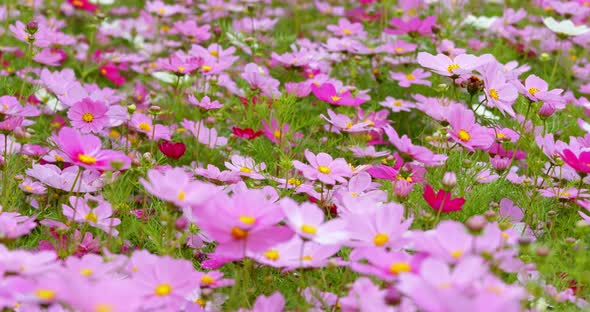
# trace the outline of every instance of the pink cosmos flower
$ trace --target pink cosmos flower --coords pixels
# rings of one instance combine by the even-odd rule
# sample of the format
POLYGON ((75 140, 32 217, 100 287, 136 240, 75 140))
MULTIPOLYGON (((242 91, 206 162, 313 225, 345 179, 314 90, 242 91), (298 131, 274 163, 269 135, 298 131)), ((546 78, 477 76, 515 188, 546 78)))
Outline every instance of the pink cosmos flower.
POLYGON ((346 230, 347 223, 341 219, 333 219, 324 223, 324 212, 315 204, 306 202, 299 205, 293 200, 287 197, 281 200, 279 204, 285 215, 287 225, 304 240, 310 240, 325 245, 335 245, 343 242, 348 238, 348 234, 346 230))
POLYGON ((475 121, 475 117, 473 111, 467 109, 461 106, 453 106, 450 111, 447 118, 449 123, 452 128, 448 131, 452 139, 466 148, 471 151, 473 151, 477 148, 484 149, 489 148, 495 141, 493 136, 491 136, 489 130, 486 128, 478 125, 475 121))
POLYGON ((266 194, 261 190, 248 189, 245 191, 237 193, 230 197, 221 192, 211 200, 203 207, 192 210, 192 214, 196 218, 198 226, 218 243, 214 254, 232 259, 240 259, 250 252, 262 252, 274 245, 287 241, 292 238, 294 233, 287 227, 277 225, 284 217, 282 210, 275 204, 267 199, 266 194))
POLYGON ((394 18, 390 21, 390 25, 394 27, 394 29, 385 28, 384 33, 399 35, 400 34, 409 34, 412 36, 416 36, 418 35, 423 36, 428 35, 432 33, 432 29, 436 22, 437 18, 436 16, 427 16, 424 20, 420 20, 418 16, 406 21, 400 18, 394 18))
POLYGON ((363 30, 363 25, 360 23, 352 23, 344 18, 340 18, 337 25, 328 25, 327 28, 330 31, 335 35, 344 37, 349 36, 353 37, 364 38, 367 36, 367 32, 363 30))
POLYGON ((264 162, 258 164, 250 157, 245 157, 238 155, 232 155, 230 158, 231 162, 225 162, 225 165, 230 171, 238 173, 239 175, 248 177, 254 179, 258 180, 262 180, 267 179, 260 173, 267 168, 264 162))
POLYGON ((402 237, 404 233, 408 230, 412 222, 412 219, 403 220, 404 211, 404 207, 398 204, 389 204, 387 205, 377 206, 378 208, 368 210, 364 213, 350 213, 343 218, 348 219, 348 228, 351 240, 351 245, 355 247, 370 247, 389 248, 401 247, 405 241, 402 237))
POLYGON ((330 104, 342 106, 358 106, 362 104, 367 101, 362 99, 353 97, 349 90, 339 94, 333 84, 329 83, 325 83, 318 87, 314 84, 311 85, 312 92, 320 100, 330 104))
POLYGON ((148 139, 157 141, 162 139, 165 140, 170 140, 171 138, 170 129, 166 126, 158 124, 155 125, 155 130, 153 124, 152 119, 145 115, 140 113, 134 113, 128 125, 137 131, 145 134, 148 138, 148 139))
POLYGON ((432 75, 428 72, 427 72, 420 68, 415 68, 412 72, 408 74, 397 72, 390 72, 391 78, 398 81, 399 86, 406 88, 411 86, 413 84, 431 86, 431 82, 429 80, 425 80, 425 78, 428 78, 432 75))
MULTIPOLYGON (((0 238, 2 239, 11 240, 29 234, 37 225, 35 218, 21 215, 20 213, 14 212, 8 212, 2 211, 0 214, 0 238)), ((0 210, 2 210, 1 206, 0 210)))
POLYGON ((46 193, 46 189, 44 185, 40 182, 36 182, 29 178, 25 178, 25 180, 19 184, 19 188, 24 191, 28 193, 35 194, 44 194, 46 193))
POLYGON ((391 312, 391 306, 386 302, 387 291, 372 283, 372 280, 367 277, 360 277, 353 284, 347 296, 343 297, 338 300, 338 304, 342 312, 349 312, 367 309, 367 311, 386 311, 391 312))
POLYGON ((275 98, 280 96, 281 94, 278 88, 280 84, 280 82, 272 77, 266 68, 253 63, 248 63, 245 67, 241 77, 247 81, 250 85, 251 89, 256 90, 260 90, 262 94, 270 98, 275 98))
POLYGON ((325 153, 319 153, 317 156, 308 150, 305 151, 305 156, 310 165, 303 164, 302 162, 295 160, 293 162, 294 167, 302 172, 307 179, 314 180, 318 180, 326 184, 334 184, 337 182, 345 182, 347 178, 351 176, 352 170, 346 161, 342 158, 333 159, 331 156, 325 153))
MULTIPOLYGON (((62 170, 57 166, 50 164, 40 165, 35 163, 32 167, 26 170, 27 175, 36 179, 42 183, 52 188, 68 192, 72 189, 73 183, 80 167, 74 166, 70 166, 62 170)), ((90 170, 88 169, 83 171, 78 181, 77 181, 75 190, 80 193, 95 192, 101 188, 104 183, 99 172, 95 170, 90 170)))
POLYGON ((219 190, 213 185, 199 181, 194 180, 181 168, 173 168, 162 172, 156 169, 149 170, 147 174, 147 180, 142 178, 138 179, 149 193, 165 201, 171 202, 179 207, 198 206, 206 202, 210 197, 215 195, 219 190))
MULTIPOLYGON (((261 121, 263 127, 262 132, 269 140, 278 145, 282 139, 284 140, 289 133, 290 128, 288 123, 282 123, 282 126, 276 118, 272 118, 269 125, 265 120, 261 121)), ((294 133, 293 136, 294 139, 299 139, 304 135, 301 133, 294 133)))
POLYGON ((109 122, 109 118, 107 114, 108 110, 108 106, 104 103, 100 101, 94 101, 89 98, 84 98, 83 100, 76 103, 69 109, 67 114, 73 127, 84 133, 92 132, 97 133, 101 131, 109 122))
POLYGON ((96 197, 87 194, 82 198, 71 196, 69 200, 70 205, 62 204, 62 213, 70 220, 80 223, 86 223, 92 226, 100 229, 114 236, 118 236, 118 231, 113 228, 121 223, 120 219, 111 217, 113 212, 111 204, 103 199, 100 195, 96 197))
POLYGON ((122 152, 111 150, 103 150, 101 140, 97 137, 93 135, 82 135, 72 128, 63 127, 58 134, 52 137, 60 150, 60 155, 65 161, 88 169, 109 170, 121 170, 129 168, 131 161, 129 157, 122 152))
POLYGON ((190 103, 200 108, 207 110, 212 110, 220 108, 224 106, 217 101, 218 100, 211 101, 209 97, 208 96, 204 96, 200 101, 196 99, 193 95, 189 95, 189 103, 190 103))
POLYGON ((203 63, 202 59, 197 57, 193 57, 184 53, 183 51, 177 51, 171 54, 170 54, 168 58, 162 58, 157 60, 156 64, 158 68, 163 70, 172 72, 178 75, 184 75, 189 74, 193 71, 201 67, 203 63))
POLYGON ((562 89, 558 89, 548 90, 548 83, 542 79, 535 75, 531 75, 526 78, 524 85, 517 81, 514 82, 520 93, 524 95, 533 101, 542 101, 553 100, 560 95, 563 91, 562 89))
POLYGON ((482 69, 484 85, 485 86, 484 90, 487 99, 486 106, 498 108, 502 113, 506 113, 514 118, 515 113, 512 107, 518 95, 517 89, 511 84, 507 82, 503 71, 496 62, 491 62, 482 69))
MULTIPOLYGON (((196 138, 198 142, 212 149, 218 147, 225 146, 229 140, 226 137, 220 136, 215 128, 208 128, 203 121, 195 122, 185 119, 179 124, 184 128, 190 131, 191 134, 196 138)), ((156 131, 158 131, 158 125, 156 125, 156 131)))
POLYGON ((396 99, 392 97, 388 96, 387 96, 384 101, 380 102, 379 104, 390 109, 394 112, 409 111, 411 111, 411 109, 416 107, 414 103, 404 100, 396 99))
POLYGON ((186 260, 174 259, 165 255, 165 257, 143 258, 151 262, 145 263, 140 260, 135 264, 139 269, 130 277, 135 289, 143 299, 141 303, 142 308, 167 311, 179 311, 186 303, 185 297, 198 286, 198 280, 195 271, 191 262, 186 260))
POLYGON ((428 203, 434 211, 440 211, 444 213, 462 210, 462 207, 465 202, 465 198, 451 198, 451 193, 443 190, 439 190, 436 196, 433 189, 430 185, 426 185, 424 189, 423 197, 428 203))
POLYGON ((493 56, 489 54, 485 54, 480 56, 476 56, 467 54, 461 54, 453 58, 451 58, 444 54, 439 54, 435 56, 426 52, 419 52, 417 58, 417 62, 422 66, 430 69, 439 75, 451 77, 458 77, 465 74, 470 74, 473 70, 478 68, 483 65, 495 60, 493 56))
POLYGON ((369 260, 367 264, 359 262, 352 262, 351 269, 359 273, 372 275, 384 280, 389 281, 397 280, 401 276, 410 272, 417 270, 420 258, 416 256, 412 256, 403 251, 395 252, 389 252, 384 249, 378 248, 372 248, 368 249, 365 249, 361 255, 356 255, 360 259, 364 259, 369 260))
POLYGON ((366 121, 358 123, 353 123, 352 119, 348 116, 344 114, 336 114, 333 110, 329 109, 327 110, 329 118, 322 114, 320 116, 330 124, 325 127, 331 130, 332 128, 331 132, 340 133, 340 131, 351 132, 358 132, 369 131, 368 127, 371 123, 370 121, 366 121))
POLYGON ((412 144, 411 139, 406 135, 404 135, 400 138, 398 134, 393 127, 387 125, 384 130, 388 137, 390 142, 398 149, 400 153, 405 154, 414 159, 427 165, 436 166, 440 165, 444 163, 448 157, 445 155, 439 154, 435 154, 431 151, 425 147, 419 146, 412 144))

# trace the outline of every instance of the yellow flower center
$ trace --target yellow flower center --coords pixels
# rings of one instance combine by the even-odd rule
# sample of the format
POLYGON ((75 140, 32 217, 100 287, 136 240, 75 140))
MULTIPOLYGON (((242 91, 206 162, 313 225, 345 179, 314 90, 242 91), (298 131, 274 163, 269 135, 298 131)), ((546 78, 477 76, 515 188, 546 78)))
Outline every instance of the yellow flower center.
POLYGON ((294 185, 297 186, 301 185, 301 181, 299 179, 293 178, 291 178, 287 180, 288 184, 294 185))
POLYGON ((281 137, 281 132, 279 130, 275 130, 273 133, 273 135, 276 139, 280 139, 281 137))
POLYGON ((80 274, 83 276, 91 276, 93 274, 93 270, 88 268, 85 268, 80 270, 80 274))
POLYGON ((317 231, 317 228, 314 226, 306 224, 305 224, 301 226, 301 231, 304 233, 311 235, 315 235, 317 231))
POLYGON ((47 300, 51 300, 55 298, 56 296, 56 292, 50 289, 37 289, 35 293, 38 298, 40 299, 47 300))
POLYGON ((151 129, 151 125, 146 122, 141 122, 138 126, 138 128, 144 131, 150 131, 151 129))
POLYGON ((462 141, 464 142, 468 142, 471 138, 471 136, 468 132, 463 129, 461 129, 458 134, 458 138, 462 141))
POLYGON ((85 217, 86 220, 92 223, 96 223, 97 221, 97 215, 92 212, 89 212, 85 217))
POLYGON ((241 167, 240 170, 240 172, 248 173, 252 173, 252 169, 245 167, 241 167))
POLYGON ((492 88, 492 89, 489 90, 490 97, 494 99, 494 100, 498 100, 499 98, 497 90, 492 88))
POLYGON ((118 139, 120 137, 120 133, 116 130, 112 130, 109 132, 109 136, 113 138, 118 139))
POLYGON ((541 90, 538 89, 533 87, 531 88, 529 88, 528 91, 531 95, 534 95, 541 90))
POLYGON ((178 193, 177 200, 180 200, 181 201, 185 199, 186 193, 183 191, 181 191, 178 193))
POLYGON ((235 239, 240 240, 247 238, 248 234, 248 232, 236 226, 234 226, 231 231, 231 234, 235 239))
POLYGON ((463 251, 459 250, 454 250, 456 251, 451 252, 451 256, 455 259, 459 259, 463 254, 463 251))
POLYGON ((373 241, 375 245, 379 247, 384 245, 389 241, 389 237, 388 235, 383 233, 380 233, 376 235, 375 236, 373 241))
POLYGON ((280 255, 278 251, 276 250, 272 250, 272 249, 265 252, 264 255, 268 260, 275 261, 279 259, 280 255))
POLYGON ((95 164, 97 159, 92 156, 84 154, 79 154, 78 157, 79 161, 85 164, 90 165, 95 164))
POLYGON ((560 197, 569 197, 571 194, 569 192, 565 191, 563 192, 559 192, 558 195, 560 197))
POLYGON ((29 186, 30 185, 25 185, 24 187, 26 191, 30 191, 29 192, 33 190, 33 187, 29 186))
POLYGON ((358 197, 358 193, 354 192, 351 192, 350 195, 356 198, 358 197))
POLYGON ((329 174, 331 171, 329 167, 320 165, 319 167, 318 165, 318 171, 321 173, 325 174, 329 174))
POLYGON ((509 239, 509 235, 505 232, 502 232, 501 234, 504 239, 507 240, 509 239))
POLYGON ((405 262, 401 261, 403 262, 395 262, 392 264, 391 265, 389 269, 390 273, 397 275, 403 272, 410 272, 411 270, 409 263, 405 262))
POLYGON ((308 255, 304 256, 300 259, 303 261, 312 261, 312 256, 308 255))
POLYGON ((166 12, 167 11, 163 8, 159 8, 161 9, 158 9, 158 11, 160 15, 164 15, 166 12))
POLYGON ((251 225, 255 223, 256 219, 254 217, 250 216, 240 216, 239 219, 240 222, 247 225, 251 225))
POLYGON ((397 100, 393 102, 393 105, 397 107, 401 107, 403 105, 402 101, 397 100))
POLYGON ((204 72, 208 72, 212 70, 212 67, 208 65, 204 65, 201 67, 204 72))
POLYGON ((503 139, 507 136, 503 133, 500 132, 496 134, 496 137, 499 139, 503 139))
POLYGON ((95 307, 94 311, 97 312, 110 312, 114 311, 113 307, 111 305, 107 304, 97 304, 95 307))
POLYGON ((210 285, 214 284, 215 283, 215 279, 209 275, 205 275, 200 279, 201 284, 210 285))
POLYGON ((401 53, 405 51, 405 49, 401 47, 397 47, 393 50, 397 53, 401 53))
POLYGON ((351 35, 352 32, 348 29, 344 29, 342 30, 345 35, 351 35))
POLYGON ((159 284, 155 289, 155 294, 158 296, 167 296, 171 293, 172 289, 171 285, 166 283, 161 283, 163 284, 159 284))
POLYGON ((206 301, 200 298, 198 298, 193 301, 198 304, 202 307, 205 307, 206 303, 206 301))
POLYGON ((89 113, 84 113, 82 117, 83 121, 89 123, 93 121, 94 119, 94 118, 93 114, 89 113))
POLYGON ((341 98, 341 97, 334 95, 335 96, 331 96, 332 101, 336 102, 340 100, 341 98))
POLYGON ((185 70, 186 69, 182 66, 177 66, 177 70, 181 73, 183 73, 185 70))
POLYGON ((414 75, 412 74, 408 74, 407 76, 406 74, 406 79, 412 81, 416 79, 414 75))
POLYGON ((449 73, 454 73, 454 69, 455 70, 459 68, 461 67, 457 64, 451 64, 449 65, 448 65, 447 69, 449 73))
POLYGON ((212 50, 211 52, 210 50, 210 55, 215 56, 213 57, 218 57, 219 55, 218 51, 216 50, 212 50))

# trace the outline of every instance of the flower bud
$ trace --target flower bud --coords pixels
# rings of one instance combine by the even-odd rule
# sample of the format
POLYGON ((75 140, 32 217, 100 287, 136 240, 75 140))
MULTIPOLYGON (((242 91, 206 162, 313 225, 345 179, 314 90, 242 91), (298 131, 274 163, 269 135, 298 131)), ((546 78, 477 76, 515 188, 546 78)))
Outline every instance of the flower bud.
POLYGON ((127 106, 127 110, 129 114, 133 114, 136 111, 137 107, 135 104, 131 104, 127 106))
POLYGON ((535 254, 540 257, 545 257, 549 255, 550 251, 550 249, 548 247, 544 246, 538 246, 535 250, 535 254))
POLYGON ((412 190, 413 186, 413 185, 406 180, 404 179, 400 179, 395 182, 394 189, 394 194, 399 198, 403 198, 407 197, 412 190))
POLYGON ((556 108, 553 106, 546 103, 543 103, 543 104, 540 108, 538 113, 540 117, 545 118, 547 118, 551 116, 556 112, 556 108))
POLYGON ((474 233, 479 233, 483 230, 487 223, 486 219, 482 216, 480 215, 476 215, 471 217, 466 221, 466 225, 469 230, 474 233))
POLYGON ((189 223, 187 218, 183 216, 180 217, 175 220, 175 228, 179 231, 183 231, 187 228, 189 223))
POLYGON ((28 34, 32 36, 38 31, 39 25, 37 21, 31 20, 33 21, 29 21, 26 25, 25 30, 28 34))
POLYGON ((446 172, 443 177, 442 181, 443 185, 449 188, 453 188, 457 183, 457 178, 455 173, 453 172, 446 172))
POLYGON ((546 62, 551 60, 551 55, 545 52, 544 52, 540 54, 539 59, 542 62, 546 62))
POLYGON ((496 217, 496 212, 492 210, 489 210, 484 213, 484 217, 489 221, 493 221, 496 217))

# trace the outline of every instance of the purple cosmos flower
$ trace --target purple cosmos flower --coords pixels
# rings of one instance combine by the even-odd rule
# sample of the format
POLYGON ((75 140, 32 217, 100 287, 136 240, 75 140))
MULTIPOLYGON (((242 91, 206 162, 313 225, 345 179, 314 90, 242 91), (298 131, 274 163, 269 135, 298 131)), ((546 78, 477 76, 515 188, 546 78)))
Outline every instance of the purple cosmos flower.
POLYGON ((400 86, 405 88, 409 87, 413 84, 431 86, 431 82, 424 79, 429 77, 432 75, 428 72, 427 72, 420 68, 416 68, 409 74, 402 73, 396 72, 390 72, 391 78, 398 81, 399 85, 400 86))
POLYGON ((96 197, 87 194, 82 198, 71 196, 69 200, 70 205, 62 204, 62 213, 69 219, 79 223, 87 223, 92 226, 100 229, 114 236, 118 236, 118 231, 113 228, 121 223, 120 219, 111 217, 113 212, 111 204, 100 196, 96 197))

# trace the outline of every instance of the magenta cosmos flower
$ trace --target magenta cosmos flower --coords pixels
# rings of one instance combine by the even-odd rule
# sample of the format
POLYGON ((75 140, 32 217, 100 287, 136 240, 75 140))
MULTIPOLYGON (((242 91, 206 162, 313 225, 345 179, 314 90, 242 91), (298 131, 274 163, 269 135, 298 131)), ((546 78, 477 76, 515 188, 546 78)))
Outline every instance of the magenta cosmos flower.
POLYGON ((99 138, 93 135, 82 135, 72 128, 63 127, 58 134, 53 136, 54 140, 60 150, 60 155, 65 161, 88 169, 109 170, 120 170, 129 168, 131 160, 127 155, 120 151, 108 150, 102 150, 102 144, 99 138))
POLYGON ((104 103, 100 101, 94 101, 88 97, 72 105, 67 114, 71 122, 72 126, 83 133, 93 132, 96 133, 101 131, 109 122, 109 118, 107 114, 108 110, 108 106, 104 103))
POLYGON ((346 182, 346 179, 352 175, 352 170, 346 161, 342 158, 333 159, 331 156, 325 153, 319 153, 317 156, 308 150, 305 151, 305 156, 310 165, 303 164, 302 162, 296 160, 292 162, 296 169, 300 170, 307 179, 314 180, 318 180, 326 184, 336 184, 336 182, 346 182))
POLYGON ((406 21, 400 18, 394 18, 390 21, 390 25, 394 27, 394 29, 385 29, 384 31, 385 33, 398 35, 403 34, 409 34, 413 36, 419 35, 424 36, 432 33, 432 29, 436 22, 437 18, 436 16, 427 16, 424 20, 420 20, 418 16, 406 21))
POLYGON ((577 171, 581 173, 586 174, 590 173, 590 150, 579 151, 575 152, 569 149, 564 149, 560 155, 565 163, 577 171))
POLYGON ((430 185, 426 185, 424 190, 423 197, 432 208, 436 211, 445 213, 462 210, 462 207, 465 202, 465 198, 451 198, 451 193, 445 191, 441 189, 435 194, 433 189, 430 185))
POLYGON ((349 91, 347 91, 340 93, 336 90, 335 86, 329 83, 325 83, 318 87, 314 84, 311 85, 312 92, 320 100, 330 104, 342 106, 358 106, 366 102, 366 100, 358 98, 353 97, 349 91))

